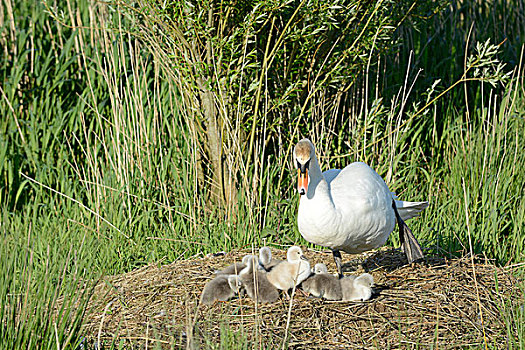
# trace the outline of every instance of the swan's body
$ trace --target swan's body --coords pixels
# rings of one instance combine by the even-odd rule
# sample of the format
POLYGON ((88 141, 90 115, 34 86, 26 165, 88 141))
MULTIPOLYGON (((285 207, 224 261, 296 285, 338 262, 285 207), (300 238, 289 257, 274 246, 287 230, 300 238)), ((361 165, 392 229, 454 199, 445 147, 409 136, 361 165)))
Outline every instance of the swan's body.
POLYGON ((316 179, 312 178, 316 174, 312 168, 314 162, 311 162, 310 181, 306 195, 301 196, 298 218, 299 231, 306 240, 312 243, 351 253, 358 253, 382 246, 395 226, 396 220, 392 205, 392 196, 382 178, 365 163, 357 162, 349 165, 327 181, 322 174, 316 179))
POLYGON ((358 253, 377 248, 385 244, 397 221, 403 228, 401 239, 410 262, 423 257, 421 249, 403 220, 417 216, 419 212, 428 206, 428 202, 405 202, 395 200, 383 179, 369 166, 361 162, 352 163, 341 170, 333 168, 322 173, 315 153, 315 146, 307 139, 302 139, 294 148, 294 158, 299 171, 299 180, 298 189, 301 195, 298 214, 298 227, 302 236, 309 242, 332 249, 340 275, 340 250, 350 253, 358 253))

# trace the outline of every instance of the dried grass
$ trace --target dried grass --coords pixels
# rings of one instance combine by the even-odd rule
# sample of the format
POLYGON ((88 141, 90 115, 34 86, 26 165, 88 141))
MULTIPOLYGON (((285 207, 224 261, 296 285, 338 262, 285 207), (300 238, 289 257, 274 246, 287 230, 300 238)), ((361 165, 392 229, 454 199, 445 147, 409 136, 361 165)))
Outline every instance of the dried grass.
MULTIPOLYGON (((311 348, 323 349, 341 348, 428 347, 445 348, 468 347, 483 347, 485 341, 505 347, 508 340, 506 326, 501 314, 503 305, 514 306, 523 302, 523 294, 516 279, 509 269, 496 267, 488 261, 478 261, 473 265, 479 289, 476 294, 472 264, 469 257, 450 260, 437 257, 427 257, 426 263, 407 265, 403 254, 395 250, 384 248, 368 257, 363 267, 374 276, 376 283, 375 294, 371 300, 363 303, 333 302, 308 298, 300 293, 295 296, 287 338, 289 347, 298 349, 311 348)), ((176 262, 166 265, 152 265, 121 275, 108 277, 98 285, 89 308, 86 332, 91 339, 106 342, 116 339, 130 347, 146 347, 159 344, 168 347, 182 348, 187 346, 187 339, 192 338, 196 345, 206 346, 219 343, 224 327, 240 335, 254 347, 277 348, 282 346, 289 303, 284 297, 274 304, 258 305, 246 297, 235 298, 227 302, 219 302, 209 307, 197 306, 200 294, 206 282, 213 278, 213 271, 239 260, 250 251, 243 250, 216 257, 203 257, 176 262)), ((325 262, 331 272, 336 270, 330 253, 307 250, 306 254, 312 263, 325 262)), ((274 257, 285 258, 285 251, 273 249, 274 257)), ((353 257, 346 254, 342 259, 347 262, 353 257)))

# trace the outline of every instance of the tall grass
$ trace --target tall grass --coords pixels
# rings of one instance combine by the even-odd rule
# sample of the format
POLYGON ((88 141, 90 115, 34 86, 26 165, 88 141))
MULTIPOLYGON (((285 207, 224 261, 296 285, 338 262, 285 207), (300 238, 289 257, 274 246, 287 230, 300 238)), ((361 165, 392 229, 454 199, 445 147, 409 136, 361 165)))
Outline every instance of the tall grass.
MULTIPOLYGON (((323 168, 340 167, 355 159, 371 163, 401 197, 411 200, 432 199, 432 208, 419 220, 414 222, 422 239, 450 242, 452 248, 464 241, 465 231, 449 225, 437 231, 443 220, 463 226, 454 213, 460 211, 460 201, 449 203, 447 196, 460 193, 450 187, 465 178, 474 201, 484 206, 474 230, 484 252, 502 261, 520 259, 522 248, 520 234, 523 206, 519 192, 507 199, 524 182, 518 168, 522 162, 522 88, 521 71, 516 70, 513 80, 505 88, 467 79, 425 109, 423 105, 455 83, 426 81, 413 65, 422 61, 422 53, 417 53, 399 69, 400 73, 370 71, 359 80, 363 82, 352 97, 361 98, 360 109, 342 109, 344 113, 331 116, 324 115, 323 96, 317 92, 301 129, 282 129, 279 138, 268 143, 264 132, 256 134, 254 153, 258 155, 253 165, 229 163, 232 173, 243 173, 239 200, 225 214, 208 203, 201 181, 208 181, 196 165, 204 155, 195 139, 195 126, 188 122, 193 104, 182 100, 181 87, 172 77, 177 73, 169 69, 170 56, 154 43, 153 27, 118 15, 126 9, 82 2, 63 4, 40 3, 30 6, 16 3, 5 8, 6 18, 17 18, 14 27, 5 20, 3 42, 8 54, 2 65, 3 86, 2 123, 2 207, 7 216, 28 211, 23 217, 40 219, 31 209, 34 202, 53 207, 56 214, 70 218, 72 225, 92 230, 86 241, 100 248, 96 264, 116 272, 166 257, 170 260, 199 253, 258 243, 262 237, 271 242, 301 242, 294 221, 297 198, 289 162, 293 141, 306 135, 316 141, 323 168), (395 78, 402 77, 400 87, 393 93, 370 82, 395 78), (357 93, 368 85, 377 98, 357 93), (461 160, 469 159, 467 170, 461 167, 461 160), (460 103, 466 92, 471 98, 460 103), (507 237, 509 244, 496 244, 507 237), (448 213, 443 212, 448 204, 453 205, 448 213), (490 204, 499 209, 485 211, 490 204), (13 15, 32 12, 31 16, 13 15)), ((454 64, 463 68, 454 81, 460 81, 465 70, 465 57, 476 54, 472 47, 454 64)), ((233 148, 226 155, 247 151, 233 148)), ((263 91, 264 99, 272 98, 268 91, 263 91)), ((458 38, 453 49, 460 50, 458 38)))
MULTIPOLYGON (((196 140, 197 125, 190 123, 196 104, 180 93, 193 82, 174 80, 178 69, 151 19, 156 14, 130 10, 126 4, 83 1, 32 2, 4 0, 0 9, 0 116, 0 231, 5 241, 0 254, 1 340, 3 347, 70 347, 81 339, 80 327, 84 304, 90 296, 90 285, 100 274, 123 272, 154 261, 171 261, 204 253, 259 244, 306 244, 297 231, 295 181, 290 162, 292 144, 304 135, 316 142, 322 168, 339 167, 355 160, 364 160, 374 167, 403 200, 430 200, 432 206, 409 224, 424 245, 441 253, 468 251, 462 183, 466 185, 469 220, 475 252, 495 259, 502 264, 524 260, 525 203, 523 194, 525 159, 525 98, 523 80, 523 2, 517 0, 508 6, 499 2, 489 8, 486 2, 457 1, 431 18, 419 33, 407 25, 398 30, 400 48, 366 69, 346 95, 330 101, 320 90, 313 93, 299 125, 281 123, 298 111, 289 108, 287 117, 270 119, 272 92, 261 84, 260 129, 253 138, 253 162, 244 162, 245 149, 229 134, 224 162, 243 177, 235 180, 239 198, 224 211, 211 205, 205 189, 215 184, 208 171, 197 166, 207 153, 196 140), (506 84, 464 80, 424 110, 424 105, 463 77, 467 57, 475 54, 475 44, 491 37, 494 44, 506 39, 497 56, 513 74, 506 84), (328 102, 339 106, 326 115, 328 102), (276 138, 269 139, 266 129, 273 128, 276 138)), ((226 126, 222 131, 243 129, 241 122, 226 126)), ((509 318, 524 317, 520 310, 508 310, 509 318)), ((395 234, 389 243, 398 245, 395 234)))
POLYGON ((11 227, 4 227, 4 241, 1 248, 0 261, 0 301, 1 299, 0 318, 2 325, 0 332, 0 347, 7 349, 36 348, 54 349, 74 348, 82 342, 83 336, 81 328, 86 306, 94 286, 92 278, 94 274, 86 263, 83 255, 74 249, 74 244, 56 245, 47 245, 45 252, 38 247, 40 238, 28 226, 27 242, 16 242, 16 238, 9 234, 11 227))

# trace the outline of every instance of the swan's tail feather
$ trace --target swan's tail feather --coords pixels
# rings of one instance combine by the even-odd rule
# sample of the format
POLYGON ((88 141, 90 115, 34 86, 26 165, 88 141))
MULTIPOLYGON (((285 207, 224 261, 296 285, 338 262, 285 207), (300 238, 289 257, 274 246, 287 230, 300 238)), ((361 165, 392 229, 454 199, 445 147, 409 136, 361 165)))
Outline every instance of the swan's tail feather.
MULTIPOLYGON (((399 228, 399 234, 401 246, 407 257, 409 264, 420 259, 424 258, 423 254, 422 249, 414 235, 401 216, 400 211, 397 206, 397 201, 393 201, 393 208, 395 213, 399 228)), ((428 202, 419 202, 425 204, 423 208, 418 211, 422 210, 428 206, 428 202)), ((414 203, 412 202, 402 202, 405 203, 414 203)))
POLYGON ((421 211, 428 207, 429 203, 425 201, 426 202, 411 202, 405 201, 395 200, 395 204, 397 208, 399 215, 403 221, 405 221, 418 216, 421 211))
POLYGON ((423 252, 421 247, 410 229, 403 220, 400 226, 400 230, 402 229, 402 233, 400 232, 400 240, 402 243, 402 249, 405 253, 407 257, 408 262, 411 263, 420 259, 424 258, 423 252))

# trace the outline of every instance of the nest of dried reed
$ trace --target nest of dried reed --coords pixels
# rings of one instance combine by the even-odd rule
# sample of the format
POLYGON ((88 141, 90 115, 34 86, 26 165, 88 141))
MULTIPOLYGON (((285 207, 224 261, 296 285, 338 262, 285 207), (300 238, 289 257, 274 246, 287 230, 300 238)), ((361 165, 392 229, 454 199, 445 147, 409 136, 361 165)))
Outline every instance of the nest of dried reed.
MULTIPOLYGON (((201 347, 214 347, 231 342, 238 348, 247 347, 281 348, 283 343, 290 348, 401 348, 426 347, 445 348, 482 347, 484 343, 506 346, 510 336, 516 336, 517 330, 504 321, 506 311, 523 304, 523 292, 519 287, 520 283, 512 273, 512 268, 500 268, 487 261, 474 261, 470 258, 450 259, 428 256, 423 263, 407 265, 405 255, 396 250, 384 248, 368 256, 362 267, 373 275, 376 284, 374 297, 366 302, 333 302, 309 298, 297 291, 291 301, 284 298, 273 304, 257 304, 247 297, 235 297, 227 302, 218 302, 211 306, 198 305, 200 294, 205 284, 214 276, 213 272, 241 259, 246 254, 254 252, 246 250, 230 252, 224 255, 202 257, 174 262, 166 265, 154 264, 122 275, 105 277, 97 286, 88 309, 88 320, 85 331, 91 343, 122 343, 127 348, 141 348, 160 345, 164 348, 201 347)), ((331 253, 304 250, 311 263, 324 262, 332 272, 336 272, 331 253)), ((273 256, 285 259, 285 251, 272 249, 273 256)), ((343 255, 343 261, 347 262, 356 256, 343 255)))

